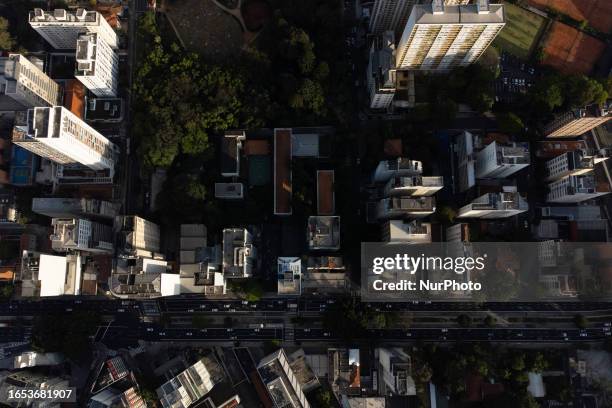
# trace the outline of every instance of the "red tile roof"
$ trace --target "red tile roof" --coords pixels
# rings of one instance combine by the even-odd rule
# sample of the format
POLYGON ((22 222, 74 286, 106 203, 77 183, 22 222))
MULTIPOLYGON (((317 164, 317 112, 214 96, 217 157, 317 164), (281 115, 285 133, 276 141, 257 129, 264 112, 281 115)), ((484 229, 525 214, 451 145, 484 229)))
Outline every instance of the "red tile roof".
POLYGON ((275 190, 274 189, 275 203, 274 214, 281 215, 288 215, 292 213, 291 202, 292 191, 291 168, 291 129, 274 129, 274 135, 275 141, 274 147, 275 151, 274 168, 275 190))
POLYGON ((246 155, 268 155, 270 150, 268 140, 252 140, 245 140, 245 148, 244 150, 246 155))
POLYGON ((85 88, 83 84, 79 81, 75 79, 67 80, 64 95, 64 106, 77 116, 83 120, 85 105, 85 88))
POLYGON ((317 173, 317 196, 318 202, 317 209, 319 215, 333 215, 335 211, 334 182, 334 170, 319 170, 317 173))

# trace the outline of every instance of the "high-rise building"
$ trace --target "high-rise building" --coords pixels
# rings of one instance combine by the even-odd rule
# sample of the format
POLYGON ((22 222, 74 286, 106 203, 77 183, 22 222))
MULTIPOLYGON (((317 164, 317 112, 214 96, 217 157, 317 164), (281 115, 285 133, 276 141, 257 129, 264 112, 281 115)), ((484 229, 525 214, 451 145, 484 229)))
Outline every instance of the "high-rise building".
POLYGON ((337 216, 309 216, 307 222, 307 234, 308 248, 314 251, 323 250, 332 251, 340 249, 341 239, 341 230, 340 225, 341 217, 337 216))
POLYGON ((475 168, 475 152, 474 137, 469 131, 463 131, 457 138, 454 148, 457 159, 457 187, 460 192, 465 192, 476 184, 475 168))
POLYGON ((554 181, 548 185, 548 192, 546 197, 546 201, 552 203, 576 203, 599 197, 610 193, 610 187, 608 183, 599 182, 595 176, 590 174, 583 174, 579 175, 573 175, 554 181))
POLYGON ((421 161, 412 160, 405 158, 398 158, 396 159, 384 160, 379 163, 376 169, 373 177, 375 182, 386 182, 393 177, 404 176, 417 176, 421 175, 423 171, 423 167, 421 161))
POLYGON ((528 205, 524 198, 514 189, 506 187, 506 191, 495 193, 487 193, 477 198, 470 203, 460 208, 458 212, 457 218, 480 218, 487 219, 506 218, 528 211, 528 205))
POLYGON ((277 257, 277 292, 279 296, 300 296, 302 292, 301 282, 302 278, 302 260, 298 257, 277 257))
POLYGON ((583 108, 573 109, 555 117, 556 118, 544 126, 543 131, 546 138, 568 137, 577 137, 591 130, 596 127, 605 123, 612 118, 611 111, 607 105, 602 107, 594 104, 583 108))
POLYGON ((289 362, 283 348, 279 350, 263 358, 259 363, 257 367, 258 374, 267 392, 272 404, 267 406, 282 408, 311 408, 305 396, 301 385, 289 362))
POLYGON ((256 250, 253 244, 253 238, 250 232, 244 228, 227 228, 222 231, 223 236, 222 247, 222 265, 224 277, 229 279, 234 278, 247 278, 252 276, 255 265, 256 257, 256 250))
POLYGON ((412 7, 416 2, 416 0, 375 0, 372 10, 370 20, 370 32, 374 34, 380 34, 389 30, 401 33, 408 19, 412 7))
POLYGON ((505 178, 529 166, 530 162, 530 155, 528 143, 518 143, 514 142, 505 145, 494 141, 476 154, 475 171, 476 178, 497 178, 495 179, 505 178))
POLYGON ((443 177, 439 176, 407 176, 403 177, 394 177, 388 181, 385 187, 385 195, 390 196, 405 196, 420 197, 433 195, 444 187, 443 177))
POLYGON ((589 154, 587 150, 573 150, 575 151, 570 151, 548 160, 545 162, 546 176, 546 181, 554 181, 570 175, 578 175, 590 173, 594 170, 595 164, 605 160, 608 158, 589 154))
POLYGON ((418 220, 409 221, 401 220, 390 220, 382 225, 381 235, 382 241, 389 242, 416 243, 430 243, 432 240, 431 224, 418 221, 418 220))
POLYGON ((28 110, 26 123, 16 125, 13 131, 13 143, 40 156, 62 165, 81 164, 95 170, 109 170, 111 177, 114 172, 115 161, 118 153, 118 148, 106 138, 82 120, 65 108, 60 106, 52 107, 38 107, 28 110))
MULTIPOLYGON (((224 379, 223 369, 215 357, 211 354, 203 357, 194 364, 190 366, 168 381, 158 388, 156 392, 163 408, 186 408, 194 406, 197 402, 209 394, 217 384, 221 383, 224 379)), ((204 407, 214 407, 218 406, 208 399, 201 401, 204 407)), ((233 399, 238 398, 233 395, 233 399)), ((228 406, 224 404, 220 406, 228 406)))
POLYGON ((80 250, 90 252, 109 253, 113 253, 112 232, 112 228, 109 226, 83 219, 73 218, 52 218, 52 224, 54 231, 50 238, 52 244, 52 248, 56 251, 80 250))
POLYGON ((52 106, 60 104, 61 100, 60 86, 48 76, 37 66, 21 54, 9 54, 9 57, 0 57, 0 107, 3 108, 5 103, 14 107, 14 110, 18 110, 42 106, 52 106))
POLYGON ((57 218, 86 217, 112 219, 117 215, 118 210, 118 206, 110 202, 86 198, 69 198, 50 197, 46 198, 32 198, 32 211, 38 214, 45 215, 52 218, 57 218))
POLYGON ((389 107, 393 100, 395 94, 396 88, 395 51, 395 46, 394 35, 392 31, 385 31, 381 36, 376 38, 373 43, 370 50, 368 67, 367 72, 367 80, 370 97, 370 109, 385 109, 389 107))
POLYGON ((29 13, 29 22, 33 29, 37 31, 50 45, 57 49, 76 49, 78 36, 84 32, 91 33, 96 33, 107 44, 114 49, 118 49, 118 36, 102 15, 96 11, 91 11, 83 9, 77 9, 75 14, 64 9, 56 9, 52 12, 43 10, 39 8, 36 8, 29 13))
POLYGON ((382 220, 389 219, 422 218, 435 213, 436 205, 435 197, 393 197, 391 198, 384 198, 378 202, 376 211, 378 220, 382 220))
POLYGON ((81 295, 84 280, 83 278, 82 267, 83 261, 79 252, 62 256, 43 254, 36 252, 26 250, 22 252, 21 267, 20 273, 18 279, 21 283, 20 288, 20 295, 24 297, 39 297, 69 295, 81 295))
POLYGON ((152 222, 137 216, 129 216, 119 216, 115 218, 115 230, 119 231, 122 238, 119 244, 124 246, 125 251, 139 255, 139 251, 144 251, 141 255, 145 256, 144 252, 153 253, 158 253, 160 250, 160 230, 158 225, 152 222))
POLYGON ((505 24, 505 19, 503 6, 498 4, 489 5, 488 0, 478 0, 477 4, 445 6, 441 0, 434 0, 431 4, 414 6, 398 45, 396 53, 396 68, 428 71, 449 70, 456 67, 469 65, 476 61, 498 34, 505 24))
POLYGON ((606 242, 610 240, 608 232, 608 220, 602 215, 602 206, 592 205, 575 205, 571 203, 567 206, 540 207, 539 210, 540 221, 532 224, 532 232, 535 239, 542 240, 559 240, 575 242, 606 242))
POLYGON ((94 94, 99 97, 117 97, 119 69, 119 58, 113 49, 103 40, 101 36, 95 33, 80 34, 77 40, 76 57, 76 66, 75 77, 89 89, 94 94))
POLYGON ((453 243, 468 242, 470 241, 469 234, 469 224, 465 223, 461 223, 459 224, 455 224, 447 228, 446 229, 445 234, 446 242, 453 243))
POLYGON ((401 348, 379 348, 374 350, 378 358, 379 391, 380 395, 396 395, 401 396, 416 395, 416 386, 414 381, 411 376, 412 366, 410 356, 401 348))

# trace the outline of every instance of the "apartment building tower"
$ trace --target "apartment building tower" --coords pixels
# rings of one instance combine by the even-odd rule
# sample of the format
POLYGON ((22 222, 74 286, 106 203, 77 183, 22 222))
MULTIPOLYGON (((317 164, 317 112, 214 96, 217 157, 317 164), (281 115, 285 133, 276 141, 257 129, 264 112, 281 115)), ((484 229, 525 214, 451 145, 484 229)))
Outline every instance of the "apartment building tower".
POLYGON ((528 143, 518 143, 514 142, 506 145, 493 141, 488 145, 476 154, 475 171, 476 178, 494 178, 499 179, 508 177, 517 172, 529 166, 530 162, 530 155, 528 143))
POLYGON ((369 57, 369 62, 367 72, 367 81, 370 98, 370 109, 386 109, 391 105, 396 91, 395 49, 394 35, 392 31, 385 31, 382 35, 374 40, 371 47, 369 57))
POLYGON ((13 130, 13 143, 33 153, 62 165, 80 164, 95 170, 109 170, 111 178, 114 173, 115 162, 119 151, 117 146, 67 109, 59 106, 51 107, 38 107, 28 110, 26 122, 17 124, 13 130))
POLYGON ((543 131, 545 137, 550 138, 577 137, 605 123, 612 118, 612 115, 608 106, 603 107, 596 105, 591 105, 586 107, 570 110, 562 114, 558 115, 550 122, 544 126, 543 131))
POLYGON ((610 193, 610 187, 608 183, 599 182, 595 176, 591 174, 581 174, 568 176, 552 182, 548 186, 548 192, 546 196, 546 201, 550 203, 576 203, 600 197, 610 193))
POLYGON ((72 198, 50 197, 41 198, 37 197, 32 199, 32 211, 38 214, 44 215, 53 218, 60 218, 83 217, 89 218, 112 219, 117 215, 119 205, 111 202, 88 198, 72 198))
POLYGON ((107 44, 113 49, 117 49, 119 44, 118 37, 112 28, 101 14, 96 11, 85 10, 81 8, 77 9, 75 13, 62 9, 56 9, 52 11, 45 11, 39 8, 36 8, 29 13, 29 22, 33 29, 37 31, 50 45, 57 49, 75 49, 77 46, 77 39, 81 33, 96 33, 107 44))
POLYGON ((523 213, 528 210, 528 205, 524 198, 514 189, 507 187, 504 191, 497 193, 487 193, 475 199, 470 203, 460 208, 458 212, 457 218, 475 218, 490 219, 505 218, 523 213))
POLYGON ((487 0, 477 0, 477 4, 457 5, 444 5, 441 0, 433 0, 432 4, 414 5, 396 52, 396 69, 403 69, 433 71, 445 71, 457 67, 470 65, 478 59, 505 25, 505 18, 503 6, 498 4, 489 4, 487 0))
POLYGON ((77 40, 75 77, 93 93, 99 97, 117 97, 119 69, 119 58, 113 49, 105 42, 101 36, 95 33, 80 34, 77 40))
POLYGON ((52 218, 52 224, 54 231, 51 237, 52 248, 57 251, 79 250, 97 253, 113 253, 112 231, 111 227, 95 222, 83 219, 73 218, 52 218))
POLYGON ((372 10, 370 20, 370 32, 374 34, 381 34, 386 31, 392 30, 394 37, 396 32, 401 33, 405 26, 413 5, 418 1, 415 0, 375 0, 372 10))
POLYGON ((386 182, 393 177, 404 176, 420 176, 423 171, 423 164, 419 161, 413 160, 406 158, 398 158, 396 159, 384 160, 380 162, 375 170, 373 177, 374 182, 386 182))
POLYGON ((263 358, 259 363, 257 367, 257 371, 260 379, 268 393, 272 403, 271 407, 296 408, 310 408, 309 403, 304 394, 303 389, 293 369, 290 364, 284 349, 279 350, 263 358))
POLYGON ((9 57, 0 57, 0 105, 4 110, 5 100, 7 104, 14 106, 15 110, 27 109, 39 106, 53 106, 61 103, 61 97, 60 86, 48 76, 38 67, 21 54, 9 54, 9 57))
POLYGON ((386 196, 404 196, 421 197, 434 195, 436 193, 444 187, 443 177, 439 176, 406 176, 404 177, 395 177, 389 180, 385 186, 384 192, 386 196))
POLYGON ((586 174, 591 172, 595 169, 595 164, 603 161, 608 158, 590 154, 585 150, 573 150, 575 151, 570 151, 548 160, 545 162, 546 176, 546 181, 551 181, 558 180, 566 176, 586 174))
POLYGON ((129 216, 119 216, 115 218, 115 230, 119 231, 122 238, 120 244, 123 244, 125 248, 128 252, 133 252, 145 255, 141 251, 153 253, 158 253, 160 250, 160 230, 158 225, 152 222, 137 216, 129 216))

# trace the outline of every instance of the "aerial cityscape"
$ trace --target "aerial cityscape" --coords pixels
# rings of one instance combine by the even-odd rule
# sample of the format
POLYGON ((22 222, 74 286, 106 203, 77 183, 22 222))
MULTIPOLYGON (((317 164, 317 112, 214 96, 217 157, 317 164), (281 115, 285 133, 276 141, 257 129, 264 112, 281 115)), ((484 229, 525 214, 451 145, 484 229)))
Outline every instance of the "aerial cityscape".
POLYGON ((612 408, 612 139, 612 0, 0 0, 0 407, 191 408, 612 408))

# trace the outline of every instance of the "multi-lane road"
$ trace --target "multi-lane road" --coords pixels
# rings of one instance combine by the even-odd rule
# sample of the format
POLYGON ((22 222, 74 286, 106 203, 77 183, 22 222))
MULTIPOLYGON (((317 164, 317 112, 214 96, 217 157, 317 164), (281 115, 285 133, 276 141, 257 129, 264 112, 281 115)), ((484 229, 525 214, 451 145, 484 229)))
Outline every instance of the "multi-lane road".
MULTIPOLYGON (((344 342, 344 338, 339 334, 320 328, 292 328, 292 338, 288 338, 283 327, 263 328, 244 327, 224 328, 215 327, 207 328, 166 328, 155 325, 142 323, 135 325, 105 325, 98 328, 94 339, 115 346, 135 346, 139 340, 155 342, 159 341, 210 342, 258 342, 270 340, 305 342, 344 342)), ((435 328, 381 329, 370 329, 361 340, 383 342, 428 341, 443 342, 472 341, 509 342, 530 343, 534 342, 551 343, 578 342, 591 342, 602 341, 612 337, 612 332, 609 326, 604 325, 585 329, 565 328, 435 328)), ((31 328, 27 326, 0 327, 0 342, 13 342, 28 341, 31 334, 31 328)))
MULTIPOLYGON (((105 316, 105 324, 98 329, 94 339, 115 345, 136 345, 138 340, 151 341, 183 341, 240 342, 274 340, 303 342, 344 341, 341 333, 336 333, 314 326, 309 328, 295 327, 288 323, 288 317, 299 315, 317 317, 334 305, 337 300, 331 299, 265 299, 255 302, 236 300, 212 300, 184 297, 142 301, 63 297, 50 299, 13 301, 0 304, 0 318, 5 317, 5 322, 0 325, 0 342, 28 341, 32 332, 26 320, 16 324, 10 320, 15 316, 23 317, 53 314, 68 314, 80 311, 93 311, 105 316), (237 315, 232 328, 214 327, 205 328, 179 327, 166 328, 140 317, 165 314, 176 317, 203 314, 213 317, 237 315), (281 319, 284 323, 258 325, 254 327, 245 323, 245 316, 258 316, 262 322, 281 319)), ((437 341, 547 342, 554 343, 588 341, 601 341, 611 337, 610 323, 605 321, 586 329, 555 327, 506 327, 500 326, 492 328, 426 327, 413 327, 405 329, 370 330, 362 336, 364 340, 371 340, 395 342, 406 341, 437 341)), ((405 302, 401 303, 369 303, 364 306, 382 311, 424 313, 450 313, 494 311, 500 313, 526 313, 544 317, 553 315, 582 313, 595 316, 612 315, 612 303, 598 302, 524 303, 500 303, 478 304, 456 303, 405 302)), ((181 319, 190 326, 190 320, 181 319)))
MULTIPOLYGON (((144 313, 148 310, 156 310, 162 313, 181 314, 200 313, 246 313, 250 312, 269 313, 320 313, 325 311, 335 303, 336 299, 308 299, 292 300, 271 298, 253 302, 237 300, 209 300, 196 297, 182 297, 143 301, 119 300, 79 297, 63 297, 34 300, 20 300, 0 304, 0 316, 28 316, 71 312, 79 310, 99 312, 101 314, 144 313)), ((560 302, 536 303, 516 302, 494 303, 434 302, 422 302, 365 303, 365 306, 377 310, 395 312, 477 312, 490 311, 495 312, 578 313, 612 311, 612 302, 560 302)))

